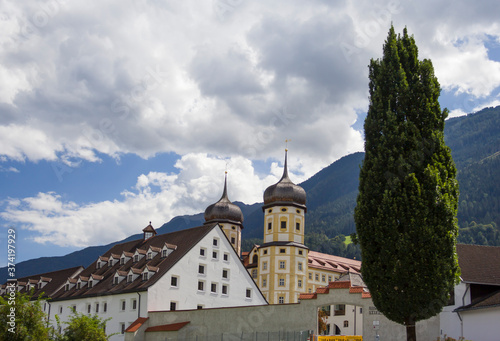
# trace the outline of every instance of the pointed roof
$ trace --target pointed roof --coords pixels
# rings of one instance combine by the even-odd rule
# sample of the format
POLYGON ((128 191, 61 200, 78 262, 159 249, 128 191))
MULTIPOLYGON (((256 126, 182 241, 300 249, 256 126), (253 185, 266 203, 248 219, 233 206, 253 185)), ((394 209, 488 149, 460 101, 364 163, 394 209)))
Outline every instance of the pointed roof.
POLYGON ((273 205, 280 204, 287 204, 287 205, 291 203, 302 208, 306 209, 306 194, 305 190, 301 187, 293 183, 290 179, 288 175, 287 164, 287 151, 285 148, 285 156, 284 169, 283 174, 280 180, 275 184, 270 186, 265 190, 264 195, 264 204, 263 209, 273 205))
POLYGON ((207 207, 204 214, 205 224, 217 222, 228 222, 240 225, 241 227, 243 220, 243 215, 241 209, 230 201, 227 194, 227 171, 225 174, 224 186, 223 193, 219 201, 207 207))

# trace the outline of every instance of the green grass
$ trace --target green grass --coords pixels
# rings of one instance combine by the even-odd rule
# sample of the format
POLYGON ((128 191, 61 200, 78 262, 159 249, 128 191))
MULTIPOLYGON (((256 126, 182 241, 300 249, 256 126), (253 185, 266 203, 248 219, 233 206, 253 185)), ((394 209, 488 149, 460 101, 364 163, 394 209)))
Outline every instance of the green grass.
POLYGON ((348 245, 352 243, 351 236, 347 236, 346 235, 344 244, 347 245, 348 245))

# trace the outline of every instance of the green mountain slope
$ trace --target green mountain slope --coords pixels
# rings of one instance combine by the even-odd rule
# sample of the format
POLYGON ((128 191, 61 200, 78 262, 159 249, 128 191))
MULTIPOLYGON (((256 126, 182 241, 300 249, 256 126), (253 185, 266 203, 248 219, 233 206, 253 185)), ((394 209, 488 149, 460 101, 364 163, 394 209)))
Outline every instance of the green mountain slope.
MULTIPOLYGON (((445 141, 452 150, 453 157, 457 165, 460 188, 460 199, 458 215, 460 229, 459 242, 487 245, 500 245, 500 106, 495 108, 487 108, 477 113, 447 120, 445 130, 445 141)), ((356 246, 344 243, 345 237, 355 232, 353 213, 357 198, 359 169, 365 153, 355 153, 343 157, 322 170, 300 185, 307 191, 306 244, 313 250, 349 257, 359 257, 359 251, 356 246)), ((87 266, 112 245, 142 237, 138 234, 121 241, 103 246, 89 247, 62 257, 48 257, 30 260, 16 264, 16 274, 20 277, 35 273, 41 273, 79 265, 87 266)), ((251 205, 235 202, 241 208, 244 215, 243 249, 247 250, 255 243, 260 243, 263 232, 262 228, 263 214, 260 203, 251 205)), ((196 215, 176 217, 157 230, 159 234, 201 225, 204 221, 202 213, 196 215)), ((6 279, 8 269, 0 268, 0 279, 6 279)))

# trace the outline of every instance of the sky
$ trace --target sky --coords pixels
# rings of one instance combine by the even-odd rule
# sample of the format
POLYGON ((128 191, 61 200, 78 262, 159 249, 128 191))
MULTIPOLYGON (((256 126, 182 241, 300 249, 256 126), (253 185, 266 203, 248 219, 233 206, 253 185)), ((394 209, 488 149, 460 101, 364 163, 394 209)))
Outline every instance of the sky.
MULTIPOLYGON (((16 230, 16 262, 38 257, 63 255, 87 246, 110 243, 140 232, 151 221, 156 228, 178 215, 199 213, 219 199, 227 169, 229 199, 250 204, 261 201, 265 188, 279 180, 283 168, 284 148, 288 148, 290 178, 299 184, 344 155, 363 150, 363 123, 368 107, 368 63, 382 56, 382 47, 391 23, 400 34, 405 26, 416 41, 420 59, 431 59, 442 90, 440 104, 450 110, 450 118, 500 104, 500 3, 496 1, 389 1, 209 0, 205 1, 135 0, 84 1, 80 0, 0 0, 0 244, 7 249, 8 229, 16 230)), ((7 255, 0 259, 0 266, 7 265, 7 255)))

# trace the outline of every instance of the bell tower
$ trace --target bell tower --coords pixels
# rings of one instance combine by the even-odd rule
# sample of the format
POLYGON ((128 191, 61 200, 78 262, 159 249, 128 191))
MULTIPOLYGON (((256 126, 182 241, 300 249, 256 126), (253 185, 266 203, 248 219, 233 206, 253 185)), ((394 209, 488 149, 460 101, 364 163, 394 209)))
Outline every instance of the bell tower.
POLYGON ((264 212, 264 243, 259 247, 258 272, 258 285, 270 304, 294 303, 298 302, 298 296, 306 290, 306 282, 308 249, 304 244, 304 233, 306 206, 306 194, 304 189, 291 181, 288 174, 287 165, 287 150, 285 150, 285 158, 283 175, 277 183, 267 188, 264 193, 264 204, 262 208, 264 212))
POLYGON ((228 199, 227 188, 227 173, 226 171, 225 176, 223 193, 219 201, 207 207, 204 214, 205 222, 204 224, 217 223, 222 227, 222 229, 236 251, 238 255, 241 255, 241 232, 243 228, 243 215, 241 210, 238 206, 234 204, 228 199))

